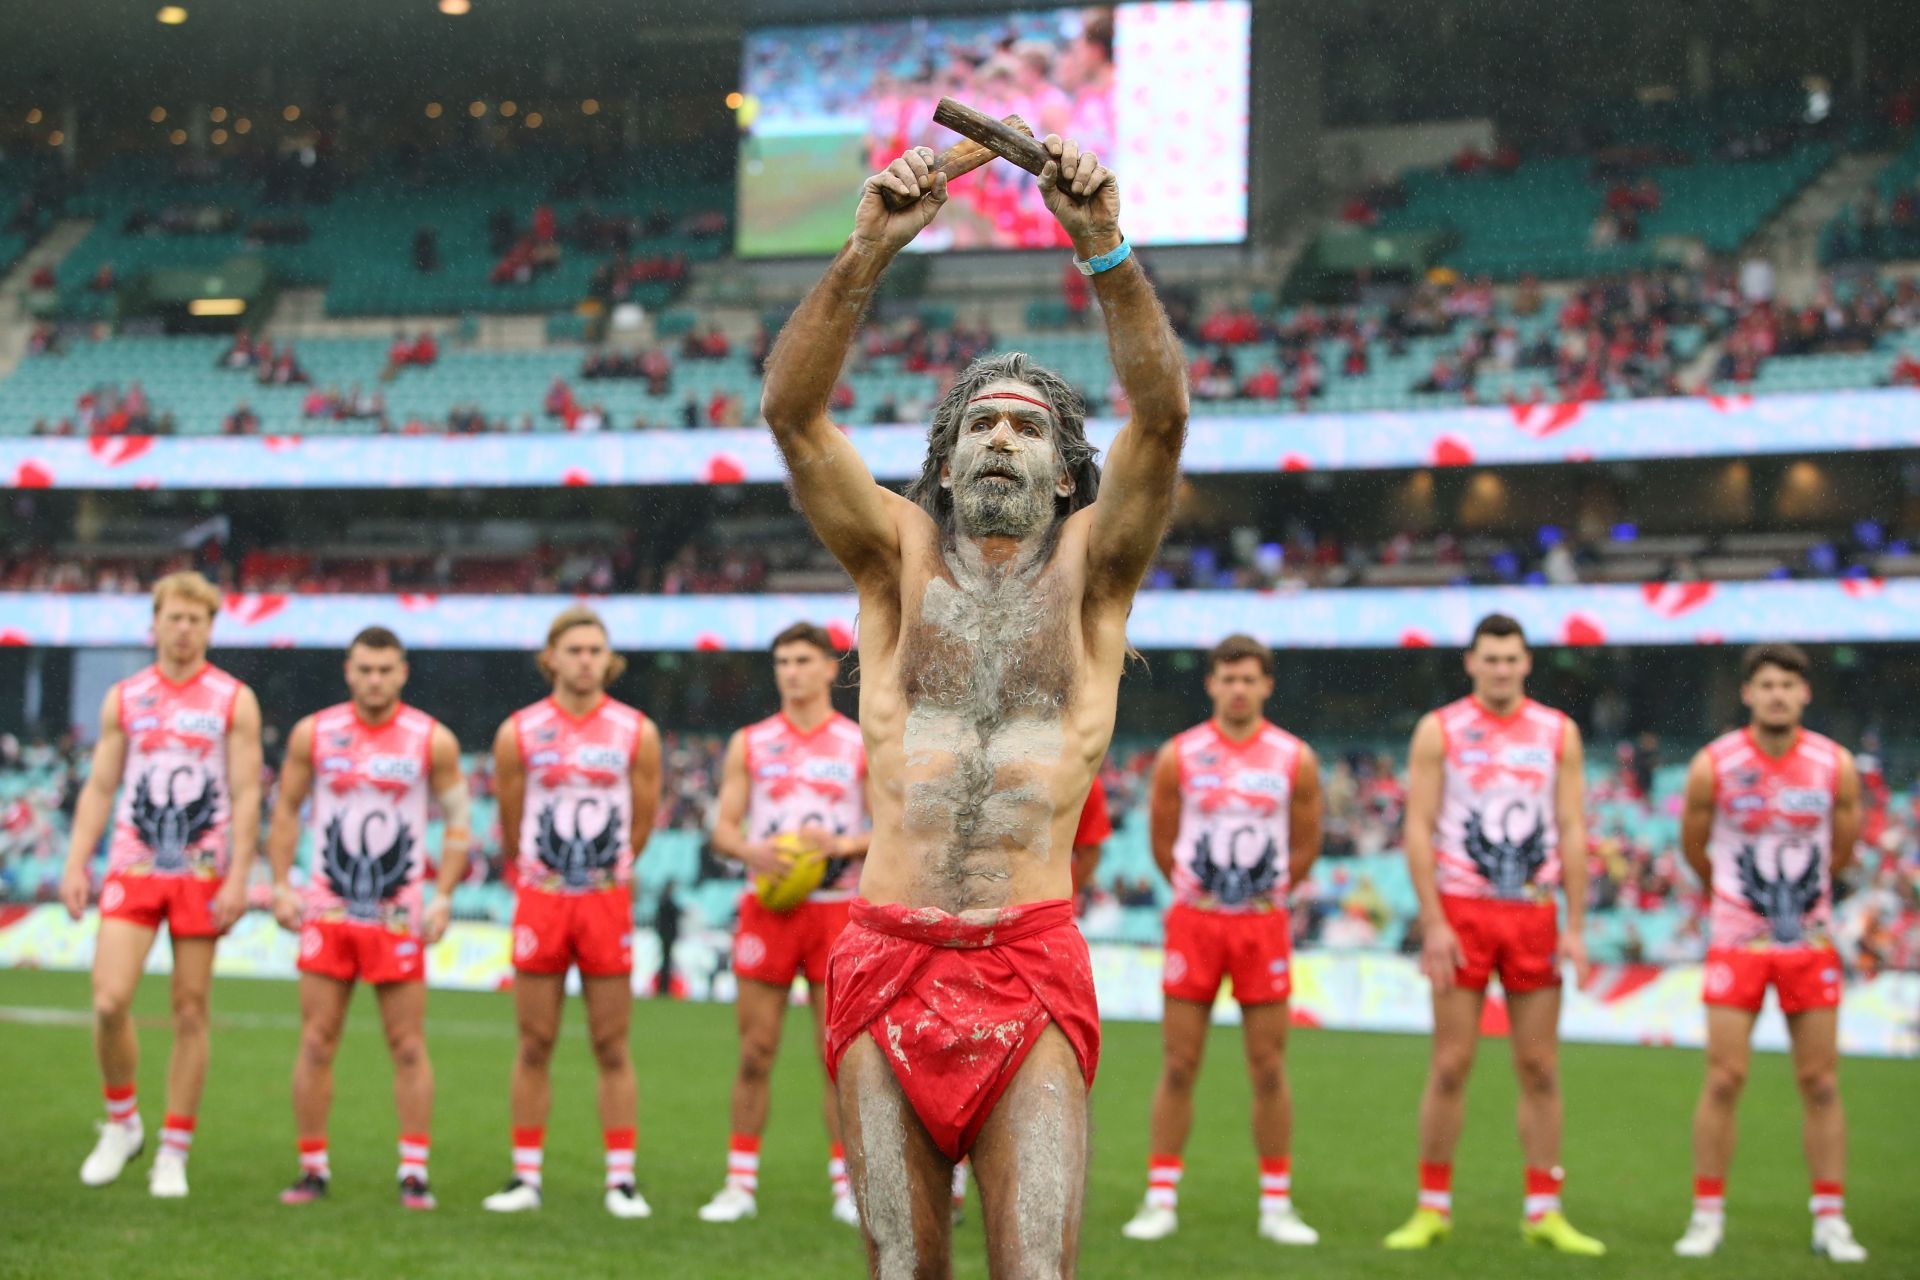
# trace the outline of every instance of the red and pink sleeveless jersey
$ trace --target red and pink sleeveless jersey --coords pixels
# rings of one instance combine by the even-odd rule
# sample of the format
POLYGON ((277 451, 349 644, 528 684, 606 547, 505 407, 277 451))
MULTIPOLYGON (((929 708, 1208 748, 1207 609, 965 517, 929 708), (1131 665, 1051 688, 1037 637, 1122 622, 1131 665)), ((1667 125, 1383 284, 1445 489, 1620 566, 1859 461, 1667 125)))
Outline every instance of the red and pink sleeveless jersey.
POLYGON ((383 725, 366 724, 349 701, 320 712, 314 719, 311 749, 314 778, 309 819, 314 840, 314 857, 307 884, 308 906, 322 918, 411 929, 417 926, 427 862, 425 850, 434 719, 403 703, 383 725))
POLYGON ((1208 910, 1239 912, 1284 909, 1290 886, 1290 828, 1292 792, 1303 745, 1297 737, 1263 720, 1254 735, 1236 743, 1211 720, 1181 733, 1175 740, 1181 800, 1180 826, 1174 845, 1173 891, 1175 902, 1208 910))
POLYGON ((577 893, 630 884, 633 860, 631 768, 645 717, 637 710, 604 695, 592 711, 576 719, 549 697, 513 714, 514 729, 526 781, 516 866, 520 885, 544 892, 577 893))
POLYGON ((1470 695, 1439 710, 1445 753, 1442 796, 1434 837, 1439 892, 1449 896, 1517 901, 1545 901, 1560 878, 1556 798, 1567 720, 1563 714, 1524 698, 1511 714, 1497 717, 1470 695))
POLYGON ((1827 945, 1830 941, 1832 822, 1840 769, 1841 750, 1827 737, 1802 729, 1788 753, 1777 759, 1761 751, 1747 728, 1721 736, 1707 747, 1715 773, 1714 813, 1707 848, 1712 870, 1711 940, 1719 947, 1827 945))
MULTIPOLYGON (((865 796, 866 758, 862 732, 852 720, 835 712, 811 731, 801 731, 782 712, 748 727, 745 732, 746 767, 750 783, 747 829, 750 839, 768 839, 816 823, 835 835, 852 835, 864 829, 868 821, 865 796)), ((809 898, 815 902, 848 898, 859 881, 857 859, 832 859, 821 885, 809 898)))
POLYGON ((231 797, 228 774, 228 734, 241 682, 210 664, 180 684, 170 681, 154 666, 116 684, 117 716, 128 745, 109 848, 109 874, 191 876, 209 880, 223 877, 228 866, 231 797))

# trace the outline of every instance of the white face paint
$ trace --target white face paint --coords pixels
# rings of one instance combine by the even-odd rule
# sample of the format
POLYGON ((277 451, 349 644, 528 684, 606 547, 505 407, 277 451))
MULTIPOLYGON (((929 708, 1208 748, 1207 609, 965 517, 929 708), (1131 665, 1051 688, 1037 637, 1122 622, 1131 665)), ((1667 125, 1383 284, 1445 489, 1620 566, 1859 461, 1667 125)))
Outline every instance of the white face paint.
POLYGON ((964 536, 1027 538, 1043 531, 1055 517, 1055 498, 1073 491, 1071 482, 1064 475, 1056 440, 1057 420, 1039 390, 1026 383, 1005 379, 988 384, 963 410, 954 446, 941 481, 952 492, 956 525, 964 536))

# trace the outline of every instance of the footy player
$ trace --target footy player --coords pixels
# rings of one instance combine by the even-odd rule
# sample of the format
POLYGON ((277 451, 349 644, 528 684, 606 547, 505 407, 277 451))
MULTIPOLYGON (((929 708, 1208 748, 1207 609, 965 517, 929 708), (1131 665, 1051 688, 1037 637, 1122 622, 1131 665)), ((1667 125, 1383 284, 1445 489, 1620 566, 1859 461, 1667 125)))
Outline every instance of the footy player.
POLYGON ((870 763, 875 834, 849 920, 828 964, 827 1065, 834 1072, 870 1270, 877 1275, 945 1275, 951 1263, 951 1166, 970 1152, 981 1191, 989 1269, 995 1275, 1068 1276, 1077 1253, 1087 1158, 1087 1097, 1097 1066, 1099 1034, 1088 950, 1073 921, 1070 843, 1090 784, 1111 737, 1132 599, 1168 523, 1188 414, 1182 349, 1119 227, 1119 191, 1112 172, 1072 141, 1049 135, 1039 189, 1099 299, 1131 418, 1114 439, 1103 479, 1072 386, 1019 353, 979 360, 958 376, 934 413, 923 472, 903 496, 880 487, 827 408, 856 327, 890 261, 936 217, 948 194, 928 149, 912 149, 865 182, 851 238, 784 328, 768 362, 762 406, 804 513, 859 590, 861 724, 870 763))
POLYGON ((280 1199, 298 1205, 326 1196, 330 1181, 327 1127, 333 1092, 333 1063, 356 981, 373 986, 394 1068, 394 1098, 400 1124, 398 1183, 403 1208, 433 1209, 428 1167, 434 1082, 424 1037, 425 950, 443 936, 449 922, 452 890, 465 873, 469 840, 469 799, 455 738, 447 728, 399 699, 409 673, 403 646, 393 632, 378 626, 361 630, 349 647, 344 667, 351 700, 301 719, 290 734, 267 845, 274 880, 273 911, 281 926, 299 933, 301 1035, 291 1083, 301 1173, 280 1199), (425 842, 430 798, 440 806, 445 825, 435 893, 423 903, 427 864, 425 842), (296 892, 289 877, 302 832, 301 807, 309 799, 313 852, 304 893, 296 892))
POLYGON ((1748 727, 1724 735, 1695 755, 1688 770, 1681 830, 1682 853, 1711 894, 1710 935, 1704 986, 1707 1020, 1707 1074, 1693 1122, 1695 1197, 1692 1219, 1674 1252, 1697 1258, 1715 1253, 1723 1238, 1725 1185, 1734 1146, 1736 1108, 1749 1069, 1751 1036, 1770 984, 1787 1022, 1804 1115, 1804 1143, 1811 1176, 1812 1250, 1837 1262, 1863 1262, 1868 1252, 1856 1242, 1844 1215, 1845 1123, 1838 1087, 1838 1018, 1843 970, 1831 934, 1832 882, 1855 858, 1861 815, 1861 783, 1850 752, 1801 724, 1811 696, 1808 656, 1794 644, 1764 644, 1748 650, 1743 661, 1742 700, 1751 715, 1748 727))
POLYGON ((1569 717, 1528 699, 1523 688, 1532 660, 1521 626, 1512 618, 1494 613, 1478 622, 1465 659, 1472 695, 1422 717, 1412 738, 1404 842, 1424 936, 1421 964, 1433 987, 1433 1056, 1419 1115, 1419 1204, 1411 1219, 1385 1239, 1388 1249, 1423 1249, 1450 1235, 1452 1157, 1464 1122, 1465 1092, 1478 1042, 1487 983, 1497 971, 1506 998, 1519 1094, 1518 1129, 1526 1163, 1523 1240, 1569 1253, 1599 1256, 1605 1245, 1575 1230, 1561 1211, 1562 1104, 1557 1066, 1562 963, 1584 978, 1588 967, 1582 932, 1587 884, 1582 737, 1569 717), (1564 891, 1566 914, 1562 924, 1555 906, 1555 886, 1564 891))
POLYGON ((495 792, 500 812, 503 858, 518 871, 513 936, 515 1005, 520 1036, 511 1084, 512 1176, 506 1187, 483 1202, 490 1212, 516 1212, 540 1208, 545 1129, 551 1098, 550 1065, 565 1003, 567 970, 579 968, 590 1042, 599 1074, 598 1101, 605 1156, 604 1205, 616 1218, 644 1218, 652 1211, 635 1187, 636 1088, 628 1041, 631 1007, 632 868, 652 829, 660 788, 661 746, 658 728, 641 712, 609 697, 605 688, 625 671, 625 659, 612 651, 604 623, 592 609, 574 605, 554 618, 537 666, 553 687, 550 696, 513 714, 501 725, 493 744, 495 792))
MULTIPOLYGON (((849 903, 870 838, 866 799, 866 753, 858 726, 832 709, 830 693, 838 674, 838 654, 826 629, 799 621, 775 636, 771 656, 782 708, 773 716, 736 732, 729 741, 717 804, 713 846, 757 874, 779 876, 793 859, 774 847, 777 837, 792 836, 830 857, 827 874, 808 900, 787 914, 765 908, 751 890, 741 897, 732 964, 739 984, 735 1007, 742 1049, 731 1098, 731 1126, 725 1184, 698 1214, 706 1222, 736 1222, 756 1213, 759 1148, 769 1109, 769 1083, 793 980, 803 974, 807 980, 816 1052, 823 1052, 825 981, 828 955, 848 920, 849 903)), ((829 1081, 821 1103, 830 1145, 829 1174, 834 1218, 853 1226, 859 1222, 847 1175, 838 1104, 829 1081)))
POLYGON ((1213 705, 1212 718, 1167 742, 1156 757, 1150 787, 1150 836, 1154 859, 1173 887, 1174 901, 1166 918, 1162 1073, 1152 1102, 1148 1189, 1145 1202, 1122 1232, 1131 1240, 1160 1240, 1177 1230, 1177 1189, 1193 1115, 1193 1096, 1214 1004, 1224 977, 1231 977, 1234 998, 1239 1002, 1252 1094, 1252 1132, 1259 1160, 1258 1235, 1279 1244, 1312 1245, 1319 1240, 1292 1205, 1290 1169, 1292 1101, 1285 1070, 1289 1009, 1291 938, 1287 894, 1319 855, 1324 813, 1317 756, 1302 740, 1265 720, 1264 707, 1273 692, 1273 654, 1251 635, 1231 635, 1207 654, 1206 691, 1213 705))
POLYGON ((167 1107, 148 1187, 159 1198, 187 1196, 186 1166, 209 1061, 208 1007, 216 940, 245 912, 247 880, 256 849, 261 803, 261 712, 253 690, 207 662, 210 633, 223 597, 203 576, 188 572, 164 576, 152 589, 155 663, 108 690, 89 777, 77 802, 60 896, 72 919, 80 920, 90 896, 90 863, 111 821, 107 876, 100 895, 100 923, 92 973, 95 1045, 108 1118, 80 1172, 85 1186, 109 1185, 145 1146, 136 1097, 138 1045, 129 1008, 160 925, 167 925, 172 953, 172 1045, 168 1074, 167 1107))

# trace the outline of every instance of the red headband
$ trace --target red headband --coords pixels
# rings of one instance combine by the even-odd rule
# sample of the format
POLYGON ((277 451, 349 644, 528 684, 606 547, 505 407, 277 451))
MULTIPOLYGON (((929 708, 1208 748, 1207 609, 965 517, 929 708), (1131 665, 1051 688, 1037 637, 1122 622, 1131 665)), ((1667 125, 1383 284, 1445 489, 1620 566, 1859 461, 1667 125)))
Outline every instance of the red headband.
POLYGON ((977 396, 967 402, 969 405, 987 400, 1013 399, 1023 401, 1046 410, 1051 417, 1055 413, 1053 406, 1042 400, 1020 393, 1005 391, 977 396))

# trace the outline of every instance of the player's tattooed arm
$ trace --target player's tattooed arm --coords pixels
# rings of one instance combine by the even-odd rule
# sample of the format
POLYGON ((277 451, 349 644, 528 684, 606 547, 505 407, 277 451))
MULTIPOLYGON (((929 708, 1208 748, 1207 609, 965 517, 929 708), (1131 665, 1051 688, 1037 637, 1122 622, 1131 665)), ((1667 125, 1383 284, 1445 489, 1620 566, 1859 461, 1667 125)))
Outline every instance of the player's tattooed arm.
POLYGON ((308 716, 298 722, 289 736, 285 755, 278 775, 276 794, 266 845, 272 880, 272 909, 278 923, 289 930, 298 928, 302 918, 302 906, 291 885, 290 875, 300 836, 300 809, 311 790, 313 775, 313 716, 308 716))
POLYGON ((1297 762, 1291 795, 1289 820, 1290 882, 1296 887, 1305 880, 1322 850, 1325 806, 1320 774, 1320 760, 1311 747, 1303 745, 1297 762))
POLYGON ((510 717, 497 730, 493 745, 494 791, 500 828, 499 848, 503 866, 512 864, 519 854, 518 841, 524 806, 525 786, 525 773, 514 720, 510 717))
POLYGON ((1862 787, 1857 765, 1851 752, 1840 748, 1832 822, 1831 874, 1837 876, 1853 864, 1857 858, 1862 822, 1862 787))
POLYGON ((1174 850, 1179 831, 1181 806, 1178 753, 1177 745, 1170 740, 1161 747, 1155 758, 1149 786, 1149 838, 1153 859, 1163 877, 1171 884, 1174 871, 1174 850))
POLYGON ((253 689, 243 684, 235 697, 227 745, 229 787, 231 792, 230 859, 228 875, 212 906, 216 926, 224 930, 241 917, 246 909, 246 892, 258 846, 262 799, 261 709, 253 689))
POLYGON ((111 814, 114 797, 124 771, 127 743, 119 718, 117 685, 103 699, 100 716, 100 733, 92 755, 89 775, 79 797, 71 827, 67 858, 61 881, 60 899, 71 918, 77 921, 83 915, 91 893, 90 862, 105 833, 111 814))
POLYGON ((630 787, 632 814, 630 839, 635 860, 643 854, 653 831, 661 794, 662 754, 659 729, 650 718, 641 725, 630 767, 630 787))
POLYGON ((1680 843, 1683 856, 1705 890, 1711 891, 1712 871, 1708 847, 1716 799, 1716 784, 1712 756, 1703 749, 1692 758, 1686 778, 1680 828, 1680 843))

